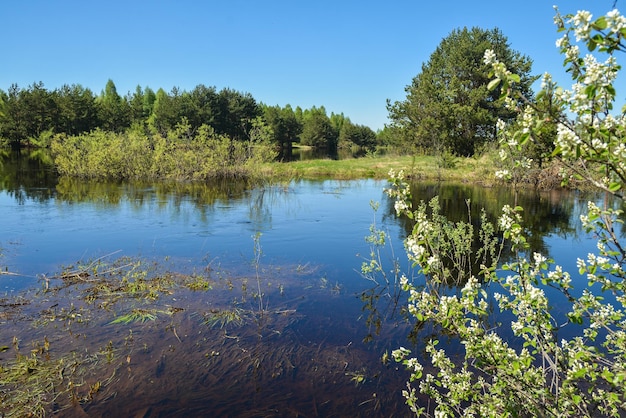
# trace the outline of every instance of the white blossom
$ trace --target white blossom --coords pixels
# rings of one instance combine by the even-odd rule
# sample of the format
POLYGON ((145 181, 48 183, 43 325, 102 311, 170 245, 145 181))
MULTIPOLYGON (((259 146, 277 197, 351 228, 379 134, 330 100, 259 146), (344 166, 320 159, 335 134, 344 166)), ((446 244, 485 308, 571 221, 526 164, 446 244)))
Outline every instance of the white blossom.
POLYGON ((611 33, 618 34, 626 28, 626 18, 622 15, 620 13, 617 9, 613 9, 615 10, 610 11, 606 14, 607 30, 611 33))
POLYGON ((497 60, 496 55, 494 51, 490 49, 485 50, 485 51, 483 60, 486 65, 490 65, 496 62, 497 62, 497 60))
POLYGON ((570 23, 573 23, 574 28, 574 32, 576 36, 576 41, 587 40, 590 34, 591 28, 591 24, 592 14, 588 11, 582 10, 584 11, 578 11, 574 17, 570 19, 570 23))
POLYGON ((505 170, 497 170, 495 174, 496 178, 503 179, 507 179, 510 177, 510 173, 509 170, 503 169, 505 170))

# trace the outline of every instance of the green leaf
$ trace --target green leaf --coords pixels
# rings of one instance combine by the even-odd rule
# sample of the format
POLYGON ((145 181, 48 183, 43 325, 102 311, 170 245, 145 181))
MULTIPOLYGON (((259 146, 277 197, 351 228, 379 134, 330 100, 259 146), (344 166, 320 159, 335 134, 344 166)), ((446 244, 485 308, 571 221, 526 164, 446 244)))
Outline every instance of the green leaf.
POLYGON ((523 134, 522 133, 519 144, 521 145, 525 145, 527 143, 531 136, 529 132, 527 132, 523 134))
POLYGON ((609 186, 609 191, 613 193, 614 193, 621 189, 622 186, 621 183, 617 182, 611 182, 609 186))
POLYGON ((586 373, 587 375, 587 370, 586 368, 582 368, 573 374, 573 377, 577 379, 585 377, 586 373))
POLYGON ((569 321, 575 324, 582 324, 583 322, 582 315, 581 317, 580 313, 570 313, 566 316, 568 316, 569 321))
POLYGON ((520 83, 521 78, 520 77, 518 74, 511 74, 509 77, 509 81, 512 82, 516 83, 520 83))
POLYGON ((495 78, 489 82, 488 86, 487 86, 489 91, 493 91, 500 83, 502 81, 498 78, 495 78))
POLYGON ((591 98, 595 96, 596 92, 596 86, 594 85, 588 85, 585 89, 584 91, 588 98, 591 98))
POLYGON ((604 16, 600 16, 596 21, 591 24, 592 28, 596 30, 603 30, 607 28, 607 24, 606 17, 604 16))

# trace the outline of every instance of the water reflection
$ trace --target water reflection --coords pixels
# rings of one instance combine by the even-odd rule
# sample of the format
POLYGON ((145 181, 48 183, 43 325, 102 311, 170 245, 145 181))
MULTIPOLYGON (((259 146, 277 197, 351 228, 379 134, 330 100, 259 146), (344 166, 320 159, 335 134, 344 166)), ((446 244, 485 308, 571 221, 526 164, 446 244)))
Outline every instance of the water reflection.
POLYGON ((48 153, 40 151, 25 150, 19 151, 4 149, 0 149, 0 190, 4 191, 18 202, 22 203, 27 199, 38 201, 45 201, 52 198, 57 177, 52 166, 52 162, 48 153))

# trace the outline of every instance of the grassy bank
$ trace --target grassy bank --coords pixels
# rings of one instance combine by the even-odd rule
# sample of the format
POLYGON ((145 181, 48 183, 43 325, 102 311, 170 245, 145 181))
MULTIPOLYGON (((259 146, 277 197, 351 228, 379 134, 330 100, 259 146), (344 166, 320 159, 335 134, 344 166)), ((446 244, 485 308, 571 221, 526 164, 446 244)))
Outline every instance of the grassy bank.
POLYGON ((297 161, 286 163, 271 163, 262 165, 260 174, 265 177, 282 179, 303 178, 322 178, 343 179, 376 178, 380 179, 387 178, 390 169, 403 170, 411 177, 417 179, 434 179, 458 181, 477 183, 490 183, 495 180, 494 173, 496 169, 492 160, 487 157, 475 158, 457 158, 453 168, 439 168, 437 157, 427 156, 382 156, 353 159, 333 160, 325 159, 297 161))

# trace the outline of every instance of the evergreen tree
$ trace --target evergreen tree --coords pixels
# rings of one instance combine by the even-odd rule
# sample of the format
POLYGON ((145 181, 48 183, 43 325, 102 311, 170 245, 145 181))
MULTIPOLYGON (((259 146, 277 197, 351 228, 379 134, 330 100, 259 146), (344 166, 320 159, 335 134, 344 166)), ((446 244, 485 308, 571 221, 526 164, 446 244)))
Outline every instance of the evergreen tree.
POLYGON ((398 128, 406 143, 427 152, 436 153, 448 150, 458 155, 471 156, 485 143, 495 141, 496 135, 495 127, 497 119, 510 120, 515 116, 505 108, 498 89, 492 91, 488 90, 490 68, 482 62, 485 50, 492 49, 513 72, 521 76, 520 83, 514 86, 524 97, 531 98, 531 84, 536 79, 529 75, 532 62, 529 58, 511 49, 505 36, 497 29, 489 30, 464 28, 452 31, 439 45, 422 67, 421 71, 406 88, 407 96, 404 101, 387 104, 393 127, 398 128))
POLYGON ((109 79, 104 90, 97 100, 100 123, 101 128, 106 131, 111 131, 120 132, 130 126, 131 118, 130 106, 126 100, 118 94, 116 87, 113 81, 109 79))

